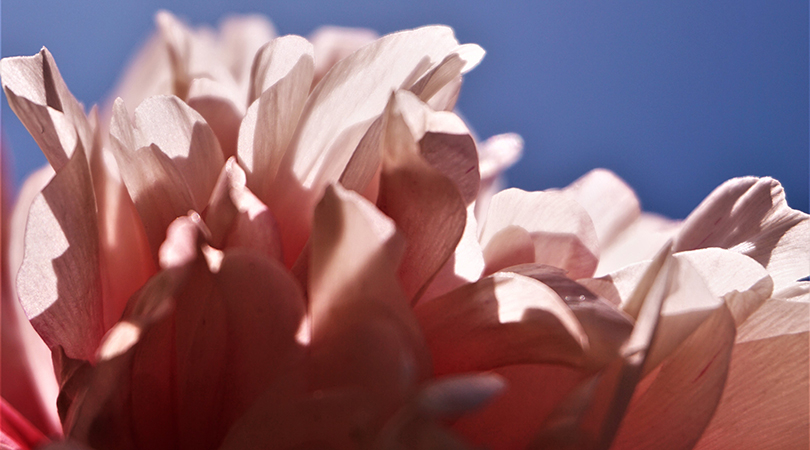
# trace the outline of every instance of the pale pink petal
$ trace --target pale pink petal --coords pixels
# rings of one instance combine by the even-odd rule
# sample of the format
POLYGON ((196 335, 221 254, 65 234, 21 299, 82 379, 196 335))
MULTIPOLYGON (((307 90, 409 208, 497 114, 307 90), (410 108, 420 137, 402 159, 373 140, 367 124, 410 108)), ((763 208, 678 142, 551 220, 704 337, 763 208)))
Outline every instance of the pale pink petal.
POLYGON ((218 49, 213 31, 205 29, 201 30, 193 30, 166 10, 160 10, 155 17, 155 21, 168 54, 168 59, 172 77, 172 89, 170 93, 183 99, 187 97, 190 86, 193 79, 203 77, 223 80, 231 77, 226 68, 218 65, 218 49))
POLYGON ((541 192, 528 192, 513 188, 501 192, 493 196, 480 231, 480 240, 486 254, 494 251, 487 248, 497 233, 509 226, 520 226, 529 233, 534 246, 534 262, 554 266, 568 271, 568 276, 574 279, 588 277, 593 274, 597 264, 599 251, 597 239, 593 224, 586 211, 567 194, 553 191, 541 192))
POLYGON ((170 158, 188 185, 196 210, 202 210, 206 204, 225 160, 222 151, 212 130, 201 116, 177 97, 167 96, 157 96, 146 100, 136 108, 134 124, 136 132, 136 148, 146 147, 153 144, 157 145, 164 154, 170 158))
POLYGON ((626 183, 613 173, 604 169, 595 169, 580 178, 563 190, 573 195, 577 202, 584 207, 593 221, 600 247, 605 248, 609 246, 619 234, 637 219, 640 214, 640 204, 634 192, 626 183))
POLYGON ((350 55, 362 47, 372 42, 378 38, 377 32, 369 29, 328 26, 324 26, 315 30, 308 39, 313 45, 315 53, 315 74, 312 84, 313 88, 337 62, 350 55))
POLYGON ((87 152, 93 144, 93 134, 82 105, 73 96, 68 89, 49 51, 44 47, 38 54, 30 57, 21 57, 5 58, 0 62, 0 76, 11 108, 29 131, 55 170, 59 170, 67 163, 79 141, 87 152))
POLYGON ((240 125, 237 151, 240 163, 244 165, 248 174, 248 184, 255 193, 267 203, 268 190, 275 178, 288 145, 298 123, 298 119, 306 100, 313 70, 312 46, 302 38, 295 36, 285 36, 272 41, 260 49, 253 64, 251 77, 250 106, 240 125))
POLYGON ((124 184, 113 154, 109 150, 96 147, 90 158, 90 167, 92 175, 99 221, 99 245, 105 320, 105 330, 119 319, 128 299, 138 289, 157 271, 150 251, 148 238, 136 208, 124 184))
POLYGON ((620 351, 620 356, 598 374, 580 385, 566 396, 547 417, 532 441, 533 447, 546 448, 562 448, 569 446, 588 448, 607 448, 615 435, 645 366, 654 342, 663 305, 677 272, 674 259, 670 253, 671 244, 660 250, 652 262, 645 269, 640 281, 630 297, 630 304, 634 305, 633 316, 636 322, 632 332, 620 351))
POLYGON ((396 233, 393 222, 380 213, 374 206, 355 193, 335 186, 328 188, 316 211, 311 245, 312 251, 309 273, 309 297, 312 328, 310 385, 313 390, 357 386, 369 396, 375 423, 388 417, 414 392, 417 383, 429 376, 429 357, 414 316, 396 278, 396 272, 404 245, 401 237, 396 233))
POLYGON ((773 279, 776 291, 810 274, 810 220, 810 216, 800 211, 791 209, 787 204, 783 188, 778 181, 768 178, 745 177, 729 180, 714 191, 695 209, 685 221, 675 241, 675 251, 681 251, 709 247, 718 247, 731 249, 751 257, 767 268, 773 279))
POLYGON ((269 210, 245 185, 246 180, 245 173, 236 162, 234 158, 230 158, 224 167, 205 214, 205 221, 211 233, 210 240, 213 246, 219 248, 240 248, 249 249, 281 261, 281 240, 275 218, 269 210))
POLYGON ((728 448, 743 450, 773 448, 805 448, 810 440, 810 402, 807 395, 810 388, 808 333, 810 326, 810 284, 805 282, 778 293, 765 303, 740 326, 731 356, 728 379, 715 415, 695 448, 702 450, 728 448))
POLYGON ((453 182, 468 205, 474 201, 478 193, 480 179, 478 165, 478 156, 473 137, 461 118, 450 112, 434 110, 408 91, 401 90, 396 93, 397 107, 411 132, 415 141, 419 142, 420 153, 427 162, 453 182))
POLYGON ((429 72, 420 78, 409 90, 418 96, 422 100, 438 111, 451 111, 455 104, 460 86, 461 75, 467 73, 480 63, 485 53, 481 47, 475 44, 465 44, 458 47, 441 62, 429 72))
POLYGON ((453 253, 431 282, 420 301, 426 301, 447 293, 467 283, 478 281, 484 272, 485 265, 483 252, 477 238, 477 224, 474 213, 474 204, 467 207, 467 214, 465 228, 460 240, 453 253))
POLYGON ((338 181, 358 144, 372 123, 383 111, 392 91, 400 87, 425 60, 430 64, 437 63, 459 45, 448 27, 431 26, 389 35, 366 46, 337 63, 315 88, 304 107, 298 126, 283 160, 273 195, 278 198, 277 204, 269 204, 279 220, 285 244, 284 254, 292 263, 305 244, 314 206, 327 184, 338 181))
POLYGON ((5 208, 7 188, 3 193, 3 238, 2 309, 0 315, 2 319, 0 343, 0 357, 2 397, 12 405, 41 430, 49 435, 60 435, 61 429, 56 409, 58 390, 50 351, 29 322, 18 299, 15 279, 23 258, 25 228, 31 203, 53 177, 53 169, 47 165, 30 176, 22 186, 11 218, 5 208))
POLYGON ((234 84, 219 82, 204 78, 200 78, 192 81, 189 89, 187 101, 188 105, 200 114, 214 133, 220 145, 223 154, 226 158, 236 154, 239 127, 246 108, 238 86, 234 84))
POLYGON ((82 147, 78 147, 72 158, 33 201, 30 207, 25 235, 25 255, 17 276, 18 295, 28 318, 49 347, 62 345, 69 357, 91 360, 104 331, 99 265, 98 232, 92 182, 82 147))
POLYGON ((508 133, 490 137, 485 141, 478 144, 478 152, 480 179, 479 193, 476 202, 476 216, 479 221, 483 221, 485 217, 492 197, 503 188, 502 173, 519 160, 522 154, 524 142, 518 134, 508 133))
POLYGON ((427 163, 420 155, 417 145, 409 128, 399 110, 400 96, 392 96, 392 100, 385 112, 387 116, 384 143, 384 151, 379 193, 377 204, 381 211, 393 219, 406 238, 407 245, 398 273, 406 295, 415 301, 419 299, 433 278, 452 255, 460 240, 466 224, 466 211, 464 201, 453 182, 427 163))
MULTIPOLYGON (((268 89, 294 72, 301 72, 297 74, 303 79, 295 79, 303 83, 310 83, 313 69, 314 50, 312 44, 302 37, 293 35, 287 35, 268 42, 259 48, 252 59, 252 64, 250 74, 250 82, 247 102, 248 106, 255 101, 268 89)), ((309 91, 308 85, 305 89, 304 99, 309 91)))
POLYGON ((728 371, 735 331, 734 321, 728 309, 722 306, 706 320, 667 358, 657 373, 648 376, 656 378, 644 389, 638 389, 632 399, 611 449, 691 449, 700 437, 712 417, 722 394, 728 371))
POLYGON ((219 24, 220 34, 220 53, 224 63, 229 69, 234 79, 240 85, 247 85, 251 75, 251 66, 257 53, 261 47, 275 38, 276 31, 272 23, 264 16, 257 14, 228 16, 219 24))
MULTIPOLYGON (((121 77, 113 89, 110 103, 119 98, 123 99, 125 105, 131 111, 147 98, 156 95, 173 95, 173 77, 166 45, 159 32, 153 32, 141 47, 127 63, 121 77)), ((109 103, 103 110, 108 111, 113 110, 109 103)))
POLYGON ((676 235, 680 227, 680 222, 649 213, 642 213, 639 217, 615 238, 609 246, 600 248, 600 260, 596 272, 596 276, 601 276, 638 262, 651 259, 662 246, 676 235))
POLYGON ((513 364, 563 363, 580 366, 589 340, 580 324, 571 311, 553 290, 541 283, 527 277, 510 273, 499 273, 475 283, 462 287, 443 296, 418 304, 414 310, 430 349, 435 374, 444 374, 486 370, 513 364))
POLYGON ((524 264, 534 263, 535 259, 535 247, 530 233, 520 226, 512 225, 508 225, 493 235, 483 252, 483 256, 486 263, 486 267, 484 273, 488 275, 509 267, 524 264))

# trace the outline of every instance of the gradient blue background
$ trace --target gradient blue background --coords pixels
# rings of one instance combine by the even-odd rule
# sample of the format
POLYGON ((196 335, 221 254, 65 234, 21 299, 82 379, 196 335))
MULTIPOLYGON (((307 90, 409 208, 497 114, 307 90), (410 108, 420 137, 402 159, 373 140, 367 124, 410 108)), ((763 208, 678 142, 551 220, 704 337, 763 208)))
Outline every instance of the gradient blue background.
MULTIPOLYGON (((2 56, 35 54, 43 44, 51 50, 73 94, 87 105, 103 101, 129 57, 153 28, 153 13, 159 8, 169 9, 191 22, 215 24, 227 12, 260 12, 270 17, 281 34, 307 34, 321 24, 369 27, 384 33, 436 22, 454 26, 460 42, 478 42, 488 53, 482 64, 467 76, 458 107, 481 137, 514 130, 527 142, 523 161, 508 173, 510 184, 532 190, 565 185, 595 166, 608 167, 633 185, 647 210, 683 218, 715 187, 732 176, 769 175, 783 181, 791 206, 808 211, 808 1, 717 1, 695 0, 606 2, 565 0, 503 3, 478 1, 307 1, 162 2, 146 0, 135 2, 43 0, 3 0, 2 5, 2 56)), ((5 142, 12 150, 13 165, 18 180, 45 161, 3 99, 2 119, 5 142)))

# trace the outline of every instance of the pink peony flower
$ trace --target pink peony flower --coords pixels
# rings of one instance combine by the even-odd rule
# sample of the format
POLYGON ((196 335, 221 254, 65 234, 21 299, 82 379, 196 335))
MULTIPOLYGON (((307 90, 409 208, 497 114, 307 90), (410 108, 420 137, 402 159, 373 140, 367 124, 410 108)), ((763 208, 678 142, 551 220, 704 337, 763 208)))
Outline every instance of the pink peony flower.
POLYGON ((89 112, 70 94, 49 51, 1 61, 0 74, 9 103, 51 163, 26 181, 9 224, 4 222, 2 412, 0 443, 8 448, 30 448, 56 440, 50 448, 468 448, 800 448, 808 444, 808 337, 810 306, 810 251, 810 216, 788 207, 779 182, 768 178, 738 178, 721 185, 682 223, 641 212, 635 193, 609 170, 595 170, 564 189, 535 192, 500 188, 499 176, 523 151, 519 136, 502 134, 480 143, 453 110, 463 75, 480 62, 485 52, 473 44, 459 45, 449 28, 434 25, 378 38, 367 30, 323 29, 308 40, 295 36, 275 37, 271 24, 256 16, 230 19, 217 31, 190 28, 163 11, 157 17, 159 31, 137 56, 109 109, 89 112))

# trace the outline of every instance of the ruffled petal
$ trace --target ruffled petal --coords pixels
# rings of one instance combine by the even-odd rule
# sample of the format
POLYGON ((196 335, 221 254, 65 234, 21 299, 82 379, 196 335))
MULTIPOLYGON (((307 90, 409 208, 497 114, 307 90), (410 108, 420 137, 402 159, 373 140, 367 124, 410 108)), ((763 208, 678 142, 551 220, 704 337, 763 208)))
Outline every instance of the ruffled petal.
POLYGON ((279 198, 278 203, 270 205, 279 220, 285 244, 284 252, 290 266, 294 262, 306 242, 314 206, 326 185, 339 179, 358 144, 372 123, 383 111, 391 93, 414 76, 414 70, 424 71, 442 59, 458 45, 450 28, 433 26, 388 35, 364 47, 337 63, 311 93, 303 111, 297 128, 282 162, 273 195, 279 198))
POLYGON ((778 290, 810 274, 810 225, 810 216, 800 211, 791 209, 787 204, 782 186, 777 181, 770 178, 745 177, 729 180, 714 191, 695 209, 685 221, 675 241, 675 252, 710 247, 718 247, 731 249, 751 257, 768 269, 774 282, 774 288, 778 290))

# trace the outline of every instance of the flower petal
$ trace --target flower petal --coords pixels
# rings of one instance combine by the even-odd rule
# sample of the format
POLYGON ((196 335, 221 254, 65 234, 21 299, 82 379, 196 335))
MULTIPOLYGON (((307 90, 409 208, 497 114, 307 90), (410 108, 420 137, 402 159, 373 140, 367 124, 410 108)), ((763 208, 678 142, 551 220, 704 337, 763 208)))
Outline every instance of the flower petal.
POLYGON ((586 211, 567 194, 553 191, 539 192, 528 192, 513 188, 502 191, 492 197, 487 213, 480 230, 480 240, 485 254, 496 254, 495 250, 488 249, 488 245, 498 245, 493 240, 496 234, 505 228, 511 226, 521 227, 529 233, 534 246, 534 262, 553 266, 566 270, 572 279, 588 277, 592 275, 598 262, 599 249, 595 230, 593 224, 586 211))
POLYGON ((315 59, 315 75, 312 81, 312 88, 316 85, 336 63, 350 55, 362 47, 378 39, 377 33, 369 29, 349 27, 323 26, 314 31, 307 39, 313 44, 315 59))
POLYGON ((214 247, 225 249, 242 248, 252 250, 281 261, 281 240, 276 221, 269 209, 245 186, 246 178, 245 174, 234 158, 230 158, 226 163, 206 211, 205 222, 208 226, 211 234, 209 239, 214 247))
POLYGON ((499 273, 475 283, 462 287, 443 296, 418 304, 414 310, 430 349, 436 375, 486 370, 513 364, 552 363, 580 364, 588 344, 587 336, 576 318, 556 293, 542 283, 520 275, 508 273, 499 273))
POLYGON ((430 165, 420 156, 416 143, 404 118, 405 113, 400 114, 400 96, 393 96, 386 112, 388 116, 379 194, 377 204, 381 211, 393 219, 406 238, 407 245, 398 273, 406 295, 417 302, 431 281, 453 253, 462 236, 466 222, 466 209, 462 198, 454 183, 430 165))
POLYGON ((2 397, 38 428, 48 435, 58 435, 62 432, 56 409, 58 389, 50 350, 33 328, 26 316, 18 299, 15 280, 23 258, 25 227, 31 203, 52 178, 54 173, 49 164, 30 175, 20 190, 11 218, 5 208, 8 190, 4 190, 3 207, 2 282, 2 304, 0 314, 2 335, 0 339, 0 371, 2 397))
POLYGON ((638 389, 628 408, 611 448, 622 449, 692 449, 712 417, 722 394, 728 371, 735 332, 734 320, 726 307, 722 305, 706 320, 666 359, 657 374, 649 374, 655 379, 644 389, 638 389))
POLYGON ((595 169, 580 178, 563 190, 573 195, 577 202, 586 209, 594 224, 600 248, 607 248, 620 233, 640 216, 640 204, 632 189, 622 180, 612 172, 604 169, 595 169))
POLYGON ((668 219, 654 214, 642 212, 640 216, 614 239, 610 245, 600 249, 600 260, 595 276, 601 276, 618 270, 626 266, 642 261, 651 259, 660 248, 668 241, 674 238, 680 228, 681 222, 668 219))
POLYGON ((245 114, 245 106, 241 97, 242 93, 235 84, 218 82, 205 78, 198 78, 191 83, 186 101, 188 105, 200 114, 216 136, 223 154, 225 158, 235 155, 237 150, 238 133, 241 121, 245 114))
POLYGON ((84 149, 90 149, 93 142, 93 135, 82 105, 70 93, 49 51, 44 46, 38 54, 30 57, 20 57, 4 58, 0 63, 0 77, 11 108, 27 128, 54 169, 58 170, 68 163, 77 141, 80 141, 84 149))
POLYGON ((734 448, 742 450, 766 448, 801 448, 809 443, 810 411, 807 394, 810 377, 808 370, 808 331, 810 321, 810 285, 806 282, 795 286, 792 291, 782 291, 766 302, 740 326, 732 353, 727 382, 721 399, 713 418, 695 448, 702 450, 722 448, 734 448))
POLYGON ((279 220, 285 244, 284 253, 290 267, 305 244, 315 203, 329 183, 338 181, 358 144, 376 117, 382 113, 391 93, 414 75, 413 71, 426 61, 430 64, 441 60, 459 44, 448 27, 431 26, 388 35, 361 49, 337 63, 321 81, 310 95, 281 166, 274 193, 279 199, 277 204, 269 204, 279 220))
POLYGON ((248 175, 248 185, 265 203, 269 201, 269 189, 277 174, 281 163, 297 124, 308 94, 313 71, 313 63, 312 46, 302 38, 295 36, 285 36, 272 41, 260 49, 253 64, 251 79, 250 106, 240 125, 237 151, 240 163, 245 167, 248 175))
POLYGON ((810 274, 810 259, 806 258, 810 250, 810 216, 800 211, 791 209, 787 204, 782 186, 777 181, 770 178, 745 177, 730 180, 713 191, 690 215, 684 222, 683 226, 675 241, 675 252, 708 247, 718 247, 731 249, 751 257, 768 269, 774 281, 774 288, 778 290, 810 274))
POLYGON ((104 332, 99 263, 98 233, 95 202, 90 174, 83 150, 78 146, 69 161, 34 200, 30 207, 25 235, 25 256, 17 276, 17 287, 20 301, 31 323, 49 347, 62 346, 69 357, 91 360, 104 332))
POLYGON ((309 273, 310 312, 312 323, 310 389, 326 389, 357 386, 369 395, 374 421, 388 418, 414 390, 417 383, 428 376, 430 363, 416 320, 396 280, 396 272, 403 249, 402 239, 395 231, 394 224, 359 195, 336 186, 328 187, 316 211, 311 245, 312 251, 309 273))

